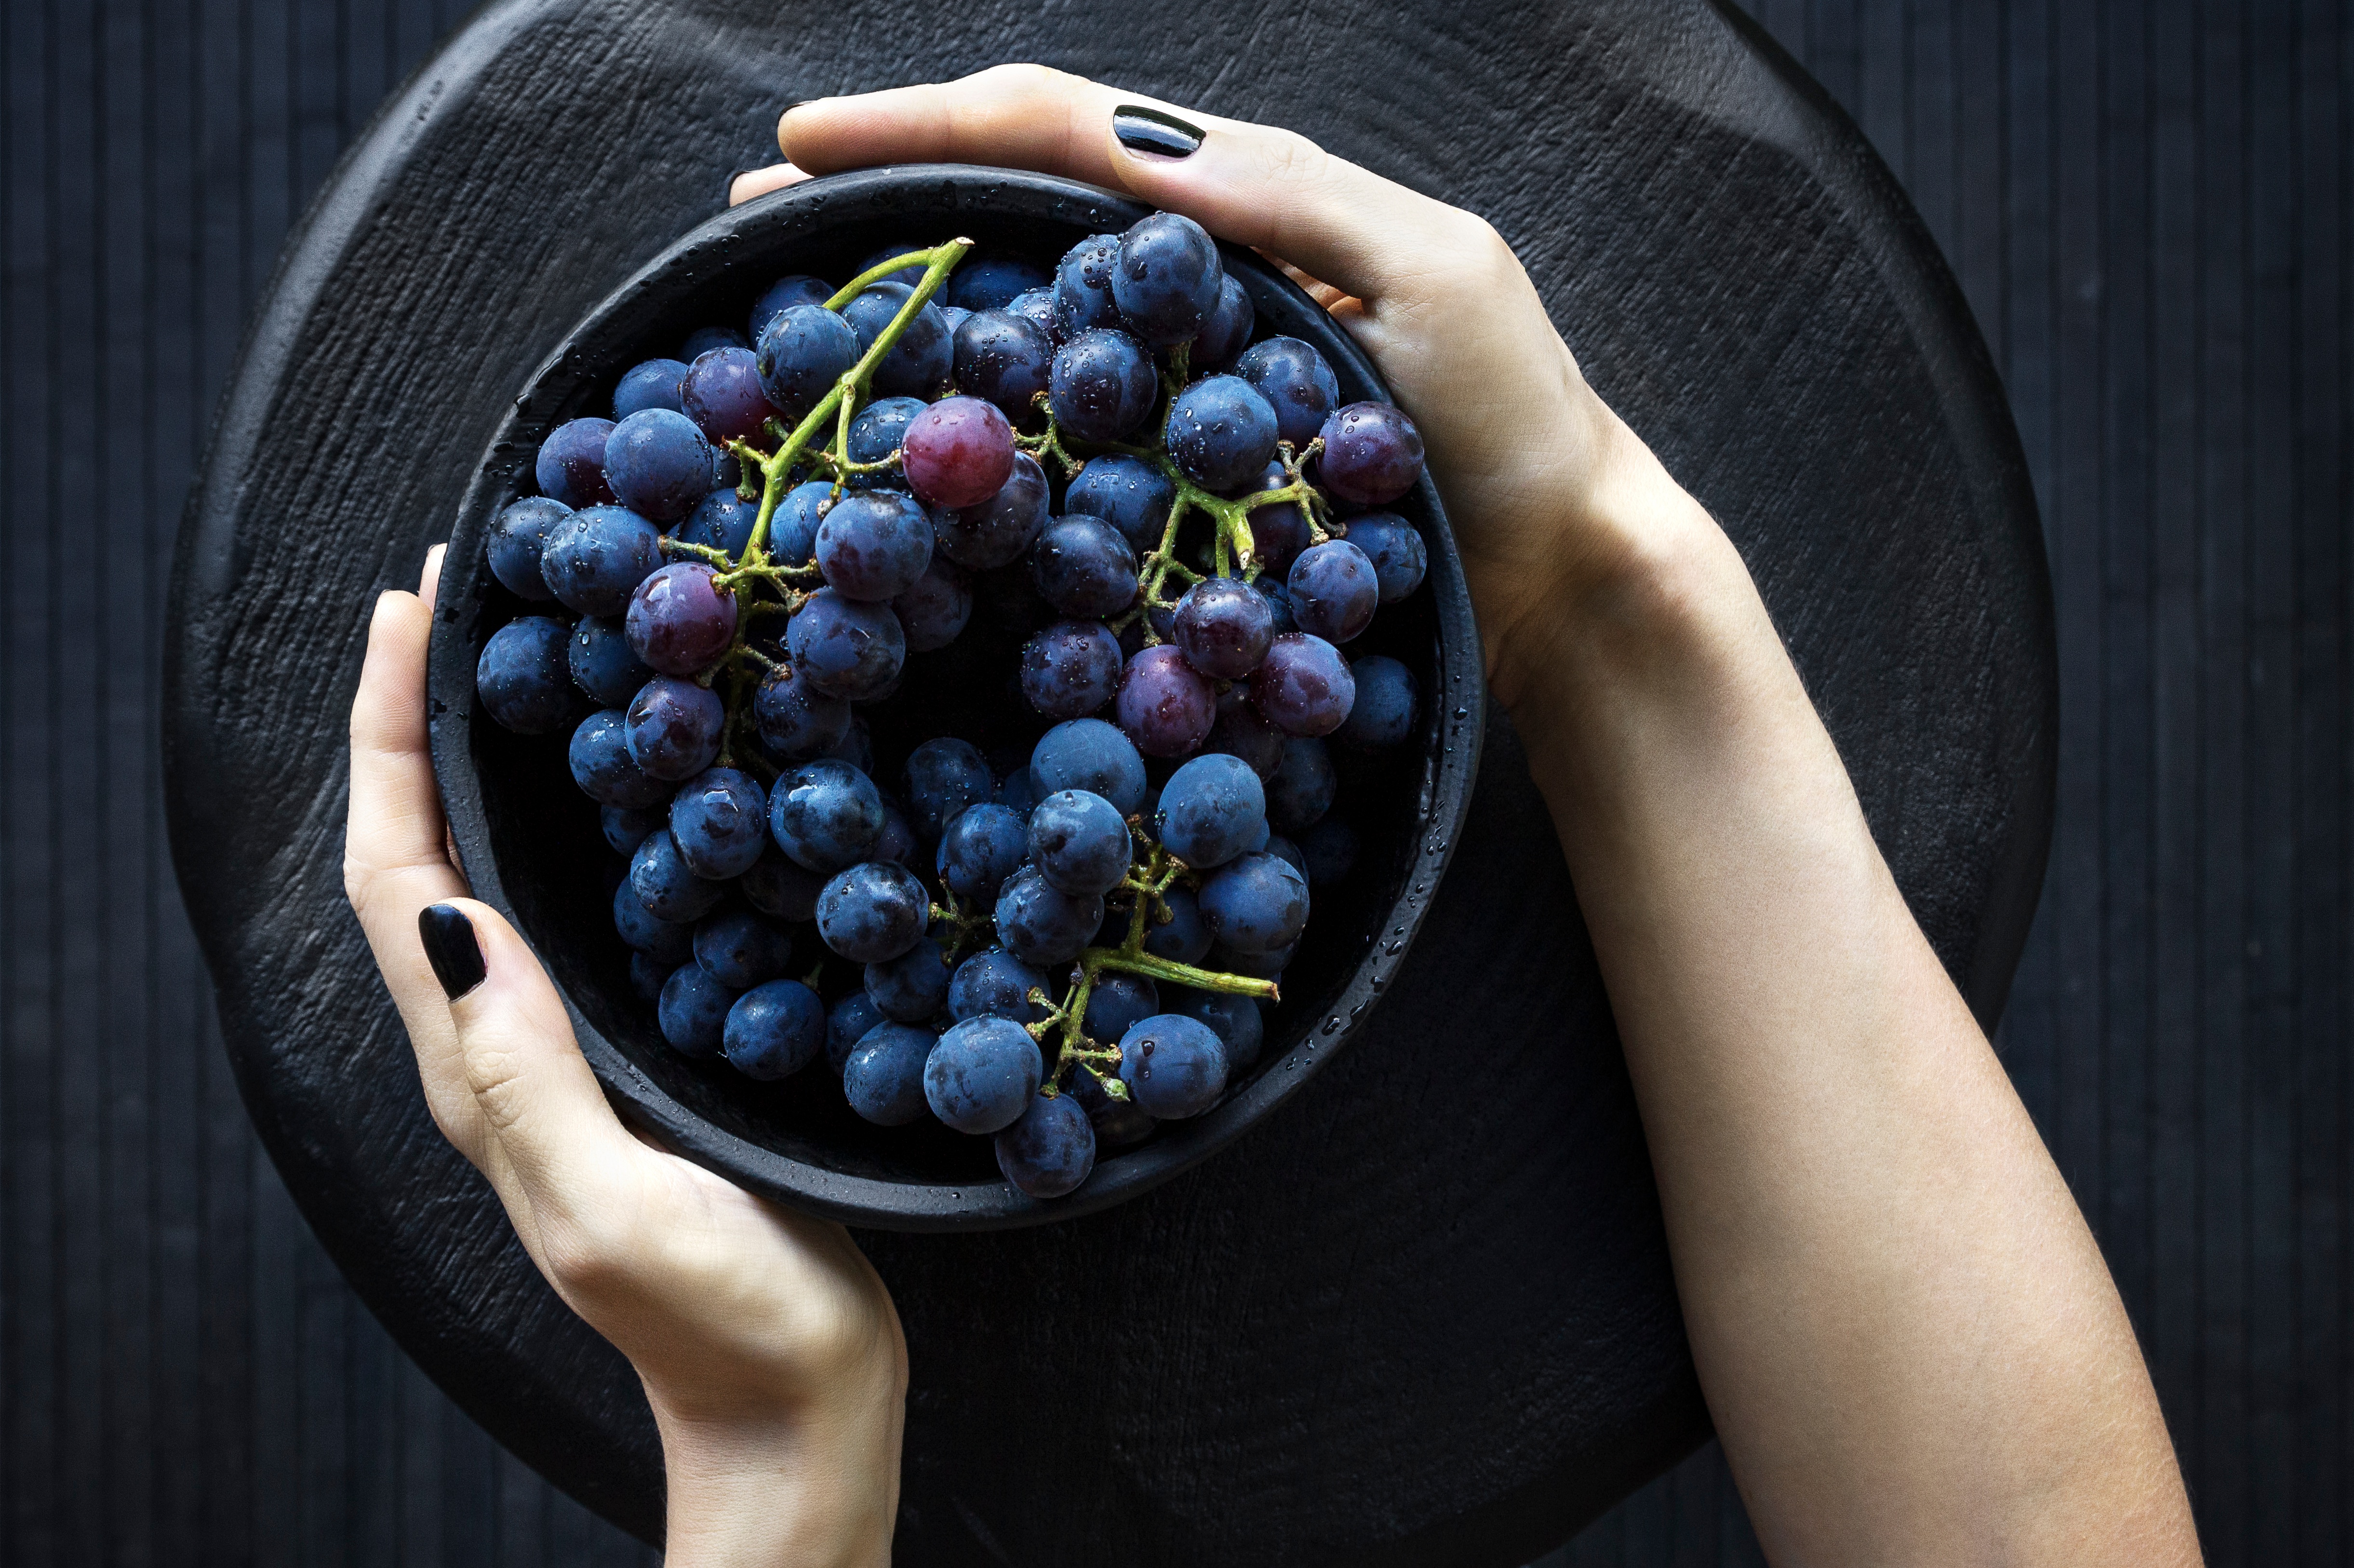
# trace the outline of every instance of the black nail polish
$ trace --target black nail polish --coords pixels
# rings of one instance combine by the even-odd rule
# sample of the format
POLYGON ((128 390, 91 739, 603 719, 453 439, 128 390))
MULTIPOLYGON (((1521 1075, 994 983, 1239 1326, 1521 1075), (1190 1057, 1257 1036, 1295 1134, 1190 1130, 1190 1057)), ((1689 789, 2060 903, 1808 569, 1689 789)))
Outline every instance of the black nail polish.
POLYGON ((432 969, 451 1001, 459 1000, 481 984, 487 972, 473 927, 464 913, 451 905, 434 904, 420 910, 419 917, 419 938, 432 969))
POLYGON ((1162 111, 1140 105, 1123 105, 1113 110, 1112 127, 1116 141, 1131 152, 1177 158, 1188 156, 1201 146, 1205 132, 1162 111))

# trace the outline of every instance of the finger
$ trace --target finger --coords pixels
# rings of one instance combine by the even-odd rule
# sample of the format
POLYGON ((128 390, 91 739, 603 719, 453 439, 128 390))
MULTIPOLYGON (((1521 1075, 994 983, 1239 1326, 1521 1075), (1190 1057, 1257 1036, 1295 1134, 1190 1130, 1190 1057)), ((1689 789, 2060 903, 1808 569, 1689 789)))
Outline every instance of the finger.
MULTIPOLYGON (((445 832, 428 739, 424 673, 432 616, 427 599, 391 590, 377 599, 350 723, 350 779, 345 870, 347 894, 368 932, 398 999, 425 984, 402 927, 412 921, 418 907, 462 890, 444 852, 445 832)), ((439 552, 429 557, 424 590, 433 592, 439 552)))
POLYGON ((436 544, 428 550, 421 569, 419 597, 429 617, 438 601, 438 588, 447 551, 447 544, 436 544))
POLYGON ((736 176, 730 186, 727 203, 731 207, 807 180, 812 176, 788 162, 748 171, 736 176))

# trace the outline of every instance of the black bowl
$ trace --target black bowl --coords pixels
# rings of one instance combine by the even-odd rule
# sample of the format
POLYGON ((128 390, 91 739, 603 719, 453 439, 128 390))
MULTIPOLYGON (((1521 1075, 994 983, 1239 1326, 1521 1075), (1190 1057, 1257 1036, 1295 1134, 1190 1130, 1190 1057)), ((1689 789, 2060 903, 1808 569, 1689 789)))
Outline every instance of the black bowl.
MULTIPOLYGON (((627 954, 609 918, 620 863, 600 838, 596 807, 571 784, 563 736, 520 737, 493 724, 473 698, 475 660, 490 633, 526 608, 489 574, 484 531, 498 509, 532 489, 532 460, 546 433, 568 417, 599 412, 619 373, 710 323, 741 323, 760 289, 789 270, 842 279, 862 259, 895 240, 931 244, 960 235, 1050 260, 1088 234, 1123 230, 1148 209, 1100 188, 1025 173, 947 164, 871 170, 813 181, 728 211, 683 238, 605 299, 544 363, 501 424, 461 507, 444 567, 429 662, 433 760, 459 854, 477 896, 510 917, 547 965, 571 1012, 582 1051, 623 1115, 677 1151, 768 1197, 850 1224, 920 1232, 1032 1224, 1100 1210, 1154 1186, 1219 1150, 1301 1087, 1354 1034, 1413 940, 1469 807, 1484 705, 1479 646, 1461 567, 1437 494, 1426 477, 1396 507, 1423 531, 1431 563, 1424 590, 1384 611, 1350 652, 1386 652, 1415 669, 1425 697, 1418 747, 1343 767, 1343 801, 1364 842, 1350 879, 1320 893, 1259 1062, 1210 1113, 1164 1128, 1141 1146, 1105 1152, 1087 1185, 1064 1200, 1034 1201, 1000 1178, 990 1142, 936 1126, 879 1128, 853 1115, 822 1064, 779 1084, 755 1083, 721 1063, 690 1061, 671 1049, 627 983, 627 954)), ((1313 343, 1334 366, 1345 402, 1387 397, 1370 364, 1320 305, 1256 255, 1226 247, 1224 264, 1251 291, 1262 335, 1281 333, 1313 343)), ((950 651, 933 657, 943 682, 964 677, 950 651)), ((911 660, 907 689, 918 690, 925 672, 911 660)))

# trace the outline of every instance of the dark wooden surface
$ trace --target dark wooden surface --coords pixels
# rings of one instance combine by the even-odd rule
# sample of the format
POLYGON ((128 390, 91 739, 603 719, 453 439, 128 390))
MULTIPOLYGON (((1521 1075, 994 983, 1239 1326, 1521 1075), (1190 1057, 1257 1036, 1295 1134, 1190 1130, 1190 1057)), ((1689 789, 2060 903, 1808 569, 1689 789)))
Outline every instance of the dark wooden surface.
MULTIPOLYGON (((1767 6, 1766 19, 1853 111, 1908 184, 1961 274, 2011 387, 2052 535, 2063 658, 2062 815, 2048 899, 2003 1035, 2008 1059, 2099 1231, 2149 1348, 2216 1562, 2344 1562, 2347 1538, 2347 443, 2345 15, 2332 6, 1832 5, 1767 6)), ((309 1241, 251 1141, 212 1033, 210 1002, 163 863, 153 753, 156 610, 179 493, 241 322, 286 226, 344 140, 451 15, 355 5, 9 4, 2 25, 0 465, 11 503, 0 917, 0 1423, 8 1562, 567 1563, 643 1558, 497 1454, 394 1352, 309 1241)), ((1586 1532, 1575 1562, 1741 1562, 1746 1546, 1722 1473, 1696 1460, 1586 1532)))

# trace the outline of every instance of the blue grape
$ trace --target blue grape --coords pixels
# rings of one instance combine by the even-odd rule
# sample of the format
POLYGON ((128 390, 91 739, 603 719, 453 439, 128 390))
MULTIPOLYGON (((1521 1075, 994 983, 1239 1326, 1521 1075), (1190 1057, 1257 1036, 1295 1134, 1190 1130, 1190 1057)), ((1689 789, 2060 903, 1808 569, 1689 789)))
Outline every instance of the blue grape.
POLYGON ((1079 718, 1057 725, 1037 742, 1030 761, 1037 788, 1045 795, 1066 789, 1087 789, 1107 799, 1123 817, 1135 815, 1143 803, 1147 782, 1142 758, 1132 743, 1114 726, 1099 719, 1079 718))
POLYGON ((1054 288, 1049 287, 1026 291, 1018 295, 1004 307, 1005 313, 1027 322, 1045 334, 1050 342, 1060 343, 1062 335, 1058 319, 1054 288))
POLYGON ((1081 899, 1098 897, 1119 885, 1128 874, 1132 859, 1131 834, 1119 811, 1104 796, 1084 789, 1064 789, 1047 795, 1031 814, 1028 825, 1029 856, 1048 885, 1068 896, 1081 899))
POLYGON ((1386 605, 1411 596, 1423 581, 1427 570, 1427 549, 1421 535, 1407 520, 1392 513, 1375 512, 1351 518, 1346 524, 1346 541, 1363 550, 1374 567, 1379 586, 1379 603, 1386 605))
POLYGON ((640 768, 627 748, 627 717, 620 708, 606 708, 590 715, 576 728, 568 746, 568 765, 576 783, 588 796, 604 805, 642 810, 666 803, 673 789, 673 783, 652 777, 640 768))
POLYGON ((1260 1004, 1251 997, 1187 987, 1171 987, 1168 1011, 1203 1022, 1217 1035, 1225 1052, 1230 1079, 1248 1070, 1261 1055, 1266 1030, 1260 1004))
POLYGON ((626 710, 626 740, 631 758, 650 777, 675 781, 689 779, 709 768, 718 756, 726 720, 725 705, 717 694, 687 680, 659 675, 643 685, 626 710))
POLYGON ((1310 908, 1308 884, 1299 872, 1278 857, 1258 851, 1240 856, 1206 879, 1199 895, 1204 915, 1216 940, 1239 952, 1266 955, 1296 941, 1304 927, 1310 908))
POLYGON ((1065 502, 1066 512, 1100 516, 1114 525, 1139 556, 1160 546, 1175 494, 1174 482, 1153 462, 1124 452, 1089 459, 1068 486, 1065 502))
MULTIPOLYGON (((954 366, 953 342, 949 324, 938 306, 927 301, 906 325, 893 345, 873 367, 870 385, 882 397, 937 397, 950 381, 954 366)), ((909 283, 885 281, 870 286, 845 305, 841 315, 855 334, 857 347, 862 354, 872 346, 913 294, 909 283)))
POLYGON ((741 906, 720 907, 702 919, 695 927, 694 952, 697 962, 724 984, 740 991, 781 976, 791 963, 790 935, 754 910, 741 906))
POLYGON ((656 812, 602 804, 599 808, 600 832, 610 848, 626 859, 653 829, 663 824, 663 818, 656 812))
POLYGON ((1401 745, 1412 730, 1417 702, 1416 683, 1411 672, 1398 661, 1384 655, 1368 655, 1351 666, 1356 694, 1348 717, 1333 734, 1332 740, 1357 750, 1384 750, 1401 745))
POLYGON ((923 1075, 926 1099, 934 1115, 951 1128, 972 1134, 992 1133, 1015 1122, 1039 1090, 1044 1069, 1038 1046, 1021 1025, 1002 1018, 983 1017, 957 1022, 940 1035, 926 1060, 923 1075))
POLYGON ((1275 635, 1279 636, 1288 632, 1296 632, 1299 629, 1293 617, 1288 592, 1281 583, 1269 575, 1262 575, 1251 585, 1267 602, 1274 618, 1273 626, 1275 635))
POLYGON ((695 1058, 716 1057, 723 1052, 726 1020, 738 993, 692 962, 676 969, 664 984, 658 1003, 659 1028, 671 1045, 683 1054, 695 1058))
POLYGON ((1119 237, 1107 234, 1089 237, 1072 248, 1058 260, 1052 290, 1056 341, 1066 342, 1091 329, 1115 327, 1119 322, 1119 308, 1112 292, 1112 270, 1117 261, 1119 237))
POLYGON ((998 1165, 1006 1181, 1026 1195, 1040 1200, 1057 1198, 1078 1189, 1091 1174, 1096 1156, 1096 1135, 1088 1115, 1068 1094, 1052 1097, 1034 1095, 1018 1119, 994 1135, 993 1147, 998 1165))
POLYGON ((1204 746, 1204 752, 1225 754, 1240 758, 1263 779, 1270 778, 1279 767, 1288 737, 1246 702, 1235 707, 1220 712, 1204 746))
POLYGON ((1285 861, 1304 877, 1309 876, 1309 867, 1304 854, 1292 840, 1269 832, 1264 842, 1255 846, 1285 861))
POLYGON ((850 705, 816 688, 797 667, 769 671, 754 692, 752 709, 754 723, 762 743, 779 758, 796 763, 825 755, 847 735, 852 718, 850 705))
POLYGON ((680 385, 689 367, 686 364, 672 359, 652 359, 636 365, 621 375, 614 394, 614 418, 618 422, 645 409, 680 410, 680 385))
POLYGON ((608 483, 605 470, 607 442, 615 422, 596 418, 573 418, 553 430, 542 444, 535 460, 535 477, 542 494, 560 504, 577 509, 613 503, 614 493, 608 483))
POLYGON ((1279 439, 1300 450, 1321 431, 1325 421, 1339 405, 1338 379, 1320 352, 1304 341, 1285 335, 1265 340, 1244 352, 1235 365, 1235 372, 1257 388, 1277 412, 1279 439))
POLYGON ((934 867, 943 885, 961 898, 993 903, 1004 880, 1019 868, 1027 853, 1027 833, 1023 817, 1002 806, 983 801, 959 812, 941 832, 934 867))
POLYGON ((886 797, 884 805, 884 829, 868 858, 898 865, 920 874, 925 866, 923 847, 908 821, 898 806, 886 797))
POLYGON ((917 1022, 933 1017, 947 1004, 951 973, 937 943, 921 940, 898 958, 864 966, 864 990, 885 1017, 900 1022, 917 1022))
POLYGON ((1225 1088, 1229 1069, 1224 1046, 1215 1033, 1199 1020, 1175 1013, 1162 1013, 1140 1021, 1121 1038, 1119 1074, 1139 1109, 1159 1120, 1197 1116, 1214 1105, 1225 1088))
POLYGON ((873 782, 856 768, 838 761, 822 759, 806 764, 778 781, 770 798, 769 827, 776 842, 792 861, 811 871, 829 875, 869 858, 884 832, 884 804, 873 782))
POLYGON ((907 591, 920 577, 931 556, 935 536, 927 510, 911 496, 884 491, 849 493, 829 510, 818 530, 815 551, 818 565, 829 587, 845 599, 867 602, 886 601, 907 591))
POLYGON ((563 504, 546 496, 532 496, 512 503, 498 514, 489 528, 486 548, 492 573, 508 589, 527 601, 543 602, 556 598, 542 572, 542 558, 548 536, 571 513, 563 504))
POLYGON ((1135 1023, 1161 1011, 1158 988, 1150 978, 1114 970, 1099 972, 1091 989, 1082 1021, 1082 1031, 1089 1039, 1105 1044, 1117 1043, 1135 1023))
POLYGON ((824 1053, 830 1068, 839 1076, 843 1073, 848 1059, 864 1037, 877 1026, 888 1022, 864 990, 854 991, 835 1002, 828 1013, 824 1053))
POLYGON ((989 570, 1019 559, 1047 525, 1049 495, 1047 479, 1036 460, 1026 452, 1016 452, 1009 477, 994 496, 974 506, 934 514, 937 548, 950 560, 974 570, 989 570))
POLYGON ((750 1078, 766 1081, 779 1080, 800 1071, 818 1056, 823 1043, 827 1020, 822 1001, 808 986, 791 980, 773 980, 748 990, 732 1004, 723 1029, 723 1050, 732 1066, 750 1078))
MULTIPOLYGON (((900 397, 881 398, 860 410, 852 422, 845 449, 851 461, 861 464, 883 463, 900 449, 908 425, 929 406, 919 398, 900 397)), ((896 467, 853 476, 851 483, 853 489, 905 489, 905 476, 896 467)))
POLYGON ((1172 885, 1160 895, 1161 909, 1148 916, 1144 929, 1143 948, 1150 954, 1181 963, 1198 965, 1209 952, 1213 938, 1194 892, 1181 885, 1172 885), (1157 917, 1162 911, 1170 917, 1164 921, 1157 917))
POLYGON ((754 441, 779 411, 767 397, 757 355, 747 347, 726 346, 704 355, 692 362, 680 386, 679 410, 697 426, 723 456, 729 441, 754 441))
POLYGON ((823 754, 829 759, 845 762, 873 779, 875 771, 872 738, 864 720, 854 712, 850 725, 842 740, 823 754))
POLYGON ((862 1037, 843 1065, 844 1095, 854 1111, 868 1121, 885 1126, 903 1126, 919 1119, 927 1111, 924 1080, 925 1065, 938 1039, 932 1031, 913 1024, 884 1022, 862 1037))
POLYGON ((1055 718, 1076 718, 1096 712, 1111 700, 1118 688, 1122 664, 1119 638, 1099 620, 1057 620, 1032 637, 1023 647, 1019 682, 1025 698, 1035 710, 1055 718))
POLYGON ((525 735, 543 735, 571 727, 581 715, 587 703, 570 677, 566 656, 571 628, 548 617, 525 616, 508 622, 489 638, 477 662, 476 688, 487 713, 504 728, 525 735))
POLYGON ((1211 754, 1193 758, 1180 768, 1162 789, 1159 814, 1161 842, 1171 853, 1198 870, 1221 866, 1250 849, 1266 829, 1266 799, 1260 779, 1246 762, 1231 755, 1211 754))
POLYGON ((970 255, 952 271, 946 290, 949 302, 967 311, 978 313, 1001 309, 1021 292, 1052 284, 1052 272, 1025 258, 992 251, 970 255))
POLYGON ((1230 374, 1203 378, 1178 394, 1171 406, 1167 431, 1168 453, 1186 477, 1213 491, 1224 492, 1246 485, 1263 474, 1275 452, 1278 426, 1272 406, 1249 382, 1230 374))
POLYGON ((1161 758, 1185 757, 1199 749, 1215 722, 1215 694, 1207 679, 1190 665, 1176 648, 1163 644, 1143 649, 1129 661, 1115 700, 1115 716, 1119 726, 1144 754, 1161 758))
POLYGON ((1361 847, 1355 832, 1337 818, 1327 817, 1304 832, 1299 845, 1304 864, 1303 871, 1312 887, 1327 885, 1343 881, 1353 867, 1361 847))
POLYGON ((1006 950, 1026 962, 1042 966, 1060 965, 1077 957, 1102 923, 1104 911, 1101 896, 1076 897, 1058 892, 1044 882, 1034 866, 1024 866, 1007 879, 995 905, 994 918, 999 939, 1006 950))
POLYGON ((821 692, 849 701, 871 700, 887 691, 898 678, 907 656, 904 630, 887 605, 849 600, 830 588, 816 591, 788 624, 788 651, 796 671, 821 692))
POLYGON ((737 768, 714 767, 686 782, 672 800, 668 826, 683 857, 696 875, 716 880, 730 880, 751 869, 769 842, 767 793, 757 779, 737 768))
POLYGON ((1131 336, 1115 330, 1093 329, 1071 337, 1056 353, 1050 370, 1049 407, 1061 428, 1085 440, 1113 441, 1125 438, 1144 423, 1157 401, 1158 379, 1147 350, 1131 336))
POLYGON ((1033 548, 1034 577, 1039 592, 1047 603, 1068 617, 1097 617, 1115 614, 1133 603, 1138 587, 1136 557, 1124 537, 1107 521, 1083 514, 1053 520, 1033 548))
POLYGON ((1004 1018, 1024 1025, 1044 1021, 1048 1015, 1046 1009, 1030 999, 1032 991, 1049 992, 1046 975, 1001 948, 993 948, 966 959, 953 973, 948 995, 948 1012, 958 1022, 984 1016, 1004 1018))
POLYGON ((663 963, 642 952, 633 951, 629 956, 628 973, 631 992, 642 1001, 658 1002, 662 991, 675 965, 663 963))
POLYGON ((938 840, 948 822, 969 807, 989 800, 993 791, 993 778, 981 752, 968 742, 953 737, 940 737, 924 742, 911 752, 907 767, 908 799, 916 826, 927 842, 938 840))
POLYGON ((756 341, 756 371, 763 396, 790 427, 808 416, 857 361, 862 349, 855 332, 844 317, 818 304, 796 304, 774 316, 756 341))
POLYGON ((827 878, 794 863, 771 840, 756 863, 738 878, 737 886, 751 906, 772 917, 797 923, 813 920, 818 897, 827 878))
POLYGON ((1205 966, 1216 971, 1276 981, 1279 980, 1296 955, 1299 944, 1297 939, 1263 954, 1241 951, 1222 943, 1214 945, 1205 966))
MULTIPOLYGON (((718 550, 732 558, 741 558, 758 519, 758 503, 744 501, 733 488, 722 488, 710 491, 673 534, 681 541, 718 550)), ((771 532, 773 540, 777 520, 772 516, 771 532)))
POLYGON ((610 617, 621 615, 637 586, 663 564, 659 530, 652 522, 623 507, 591 503, 552 527, 541 561, 546 582, 557 599, 569 608, 585 614, 610 617))
POLYGON ((677 522, 686 517, 710 488, 714 469, 713 449, 702 431, 685 416, 669 409, 651 408, 619 421, 608 440, 606 461, 607 481, 620 502, 631 510, 655 522, 677 522))
POLYGON ((771 517, 768 549, 778 563, 788 566, 803 566, 813 559, 816 536, 823 517, 833 504, 833 487, 830 481, 813 480, 793 487, 781 497, 771 517))
POLYGON ((664 966, 664 972, 693 959, 694 928, 691 921, 666 919, 655 915, 639 896, 631 879, 625 876, 617 885, 611 905, 615 927, 622 941, 633 950, 646 954, 664 966))
POLYGON ((667 828, 659 828, 648 835, 631 857, 628 882, 647 910, 658 918, 676 922, 691 922, 701 918, 717 905, 726 892, 725 885, 696 876, 684 860, 667 828))
POLYGON ((1265 782, 1267 817, 1275 830, 1296 837, 1322 818, 1333 803, 1337 791, 1337 779, 1325 742, 1315 738, 1291 737, 1284 743, 1280 762, 1265 782))
POLYGON ((1256 324, 1256 311, 1248 294, 1239 281, 1228 273, 1221 281, 1218 301, 1189 349, 1189 367, 1195 374, 1229 366, 1248 342, 1256 324))
POLYGON ((1292 563, 1286 580, 1293 617, 1300 630, 1336 644, 1352 641, 1370 625, 1379 604, 1379 578, 1372 561, 1354 545, 1345 540, 1334 540, 1305 549, 1292 563))
POLYGON ((915 652, 931 652, 951 644, 968 625, 975 604, 970 583, 961 569, 936 555, 911 586, 890 601, 893 611, 901 623, 907 648, 915 652))
POLYGON ((786 311, 797 305, 822 307, 836 291, 834 287, 814 277, 798 274, 783 276, 763 291, 754 304, 748 319, 748 342, 758 344, 776 319, 786 311))
POLYGON ((1044 793, 1038 786, 1027 762, 1013 769, 1000 780, 994 797, 996 802, 1013 811, 1026 823, 1028 816, 1044 793))
POLYGON ((960 391, 993 404, 1011 421, 1018 423, 1034 412, 1036 397, 1048 389, 1055 344, 1050 333, 1031 321, 999 308, 976 312, 956 329, 954 339, 954 379, 960 391))
POLYGON ((1120 238, 1111 274, 1111 290, 1122 325, 1146 343, 1159 348, 1192 341, 1218 303, 1223 272, 1214 240, 1195 220, 1175 214, 1158 211, 1136 222, 1120 238))
POLYGON ((1113 1099, 1093 1073, 1084 1065, 1071 1074, 1062 1097, 1072 1100, 1085 1116, 1091 1126, 1097 1144, 1101 1148, 1129 1147, 1149 1138, 1159 1124, 1140 1110, 1130 1098, 1113 1099))
POLYGON ((1268 654, 1252 679, 1252 701, 1263 716, 1291 736, 1319 736, 1331 733, 1344 722, 1354 701, 1354 681, 1348 665, 1331 643, 1307 632, 1280 633, 1271 642, 1268 654))
POLYGON ((1423 440, 1412 420, 1399 409, 1384 403, 1363 402, 1340 407, 1326 420, 1320 433, 1325 446, 1316 463, 1324 489, 1343 501, 1378 505, 1395 500, 1411 488, 1421 472, 1425 454, 1423 440))
POLYGON ((682 344, 678 357, 691 366, 704 354, 725 348, 748 349, 750 339, 732 327, 708 325, 694 330, 682 344))
POLYGON ((822 940, 836 954, 857 963, 875 963, 897 958, 924 939, 931 903, 922 885, 907 869, 893 863, 871 862, 847 868, 832 878, 820 895, 816 918, 822 940))

